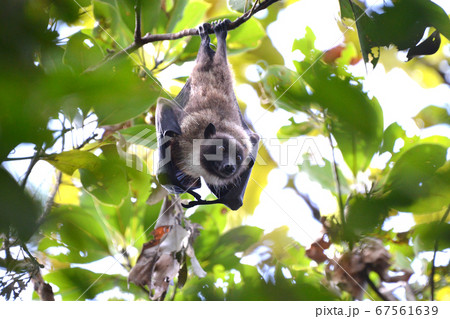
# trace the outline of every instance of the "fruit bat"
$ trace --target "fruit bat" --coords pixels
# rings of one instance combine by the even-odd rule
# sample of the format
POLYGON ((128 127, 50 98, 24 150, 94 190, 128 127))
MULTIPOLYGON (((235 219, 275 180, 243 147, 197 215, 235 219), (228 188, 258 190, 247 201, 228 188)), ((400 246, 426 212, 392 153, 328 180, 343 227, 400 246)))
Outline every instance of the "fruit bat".
POLYGON ((249 129, 241 114, 233 88, 233 78, 227 61, 226 42, 229 19, 210 24, 206 23, 198 27, 201 42, 194 69, 180 93, 173 100, 158 98, 156 113, 156 122, 159 156, 157 176, 159 182, 171 193, 179 194, 187 192, 195 197, 195 201, 190 202, 183 207, 221 203, 235 211, 242 206, 244 194, 257 153, 260 137, 249 129), (202 200, 200 195, 193 190, 201 187, 201 176, 217 199, 215 200, 202 200), (210 46, 210 39, 208 33, 212 28, 217 38, 217 47, 215 52, 210 46))

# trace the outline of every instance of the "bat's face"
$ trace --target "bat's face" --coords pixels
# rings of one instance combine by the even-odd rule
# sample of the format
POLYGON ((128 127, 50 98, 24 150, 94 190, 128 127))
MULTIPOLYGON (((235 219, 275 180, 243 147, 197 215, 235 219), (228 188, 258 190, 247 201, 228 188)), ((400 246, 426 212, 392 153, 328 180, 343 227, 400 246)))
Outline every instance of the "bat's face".
POLYGON ((236 139, 228 137, 224 137, 219 135, 206 140, 201 150, 201 158, 200 162, 203 168, 204 169, 211 174, 224 179, 233 179, 241 170, 243 161, 246 156, 242 144, 236 139))
POLYGON ((244 159, 248 156, 248 151, 242 142, 228 134, 220 132, 216 132, 216 128, 213 124, 209 124, 204 133, 204 138, 201 142, 199 155, 202 174, 201 174, 209 184, 219 185, 227 183, 236 178, 242 171, 244 159))

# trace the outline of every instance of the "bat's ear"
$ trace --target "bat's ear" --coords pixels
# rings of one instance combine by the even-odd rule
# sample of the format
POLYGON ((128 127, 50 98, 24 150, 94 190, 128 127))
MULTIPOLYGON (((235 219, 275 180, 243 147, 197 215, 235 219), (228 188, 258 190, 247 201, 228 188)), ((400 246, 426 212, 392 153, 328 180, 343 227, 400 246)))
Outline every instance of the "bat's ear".
POLYGON ((259 143, 260 139, 260 137, 257 133, 253 133, 253 131, 250 135, 250 140, 253 146, 255 146, 259 143))
POLYGON ((205 129, 204 133, 204 137, 207 139, 212 137, 212 136, 216 134, 216 126, 215 128, 214 124, 210 123, 209 124, 205 129))
POLYGON ((163 136, 181 135, 181 129, 178 122, 182 111, 180 107, 173 101, 163 98, 159 98, 157 102, 156 115, 156 124, 158 132, 163 136))

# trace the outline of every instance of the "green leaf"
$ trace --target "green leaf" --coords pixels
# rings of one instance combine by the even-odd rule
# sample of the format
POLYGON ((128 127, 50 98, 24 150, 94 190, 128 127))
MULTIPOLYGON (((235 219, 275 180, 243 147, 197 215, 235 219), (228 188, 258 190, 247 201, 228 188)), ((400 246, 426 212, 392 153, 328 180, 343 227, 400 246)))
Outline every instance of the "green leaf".
POLYGON ((142 34, 150 33, 154 33, 154 30, 158 22, 158 18, 161 13, 161 1, 141 1, 141 20, 142 34))
POLYGON ((175 28, 175 27, 180 20, 182 20, 184 16, 185 8, 190 1, 186 0, 180 0, 176 1, 174 6, 170 13, 170 16, 169 21, 167 25, 166 32, 169 33, 173 33, 175 28))
POLYGON ((408 210, 416 214, 419 214, 435 212, 444 212, 450 202, 449 197, 450 199, 450 161, 448 161, 434 173, 431 178, 423 183, 424 190, 420 197, 416 198, 413 204, 408 207, 408 210))
POLYGON ((431 105, 423 109, 413 118, 419 128, 427 128, 435 125, 442 124, 450 124, 450 116, 448 108, 443 108, 431 105))
POLYGON ((214 272, 209 272, 207 276, 201 279, 194 277, 188 280, 185 287, 180 292, 176 294, 175 300, 228 300, 241 301, 306 300, 336 300, 339 298, 324 286, 319 284, 322 275, 317 273, 290 270, 292 278, 286 278, 285 273, 281 271, 282 265, 278 265, 269 267, 265 270, 248 265, 240 264, 238 268, 229 271, 218 266, 214 267, 214 272), (224 283, 224 285, 217 285, 218 279, 224 283), (263 277, 267 273, 271 274, 263 277))
POLYGON ((331 118, 331 132, 335 138, 342 153, 345 161, 352 171, 355 177, 359 171, 364 171, 368 166, 373 156, 378 149, 382 139, 383 129, 383 114, 380 106, 378 102, 375 98, 370 99, 362 90, 362 86, 356 87, 347 82, 336 77, 324 82, 316 82, 314 86, 316 86, 318 94, 316 97, 320 104, 327 109, 331 118), (339 101, 333 98, 333 94, 340 96, 339 101))
POLYGON ((120 206, 116 206, 104 205, 101 203, 97 204, 93 209, 98 209, 105 218, 108 223, 108 225, 112 227, 118 231, 121 235, 125 235, 130 226, 130 222, 135 212, 135 208, 129 198, 123 201, 120 206))
MULTIPOLYGON (((129 183, 131 192, 131 196, 135 198, 137 205, 144 204, 144 206, 150 194, 151 188, 150 186, 153 178, 143 162, 142 170, 140 166, 134 167, 127 166, 126 169, 127 176, 129 183)), ((138 163, 139 159, 136 157, 133 161, 133 163, 138 163)))
POLYGON ((420 251, 433 251, 435 246, 436 241, 438 241, 438 250, 442 250, 450 248, 450 224, 443 222, 437 221, 433 222, 419 225, 414 228, 413 236, 415 245, 418 245, 417 249, 420 251))
POLYGON ((95 40, 91 37, 85 34, 80 31, 71 36, 67 44, 66 50, 63 58, 63 62, 68 65, 77 73, 81 73, 89 67, 98 63, 103 59, 103 54, 101 48, 97 45, 95 40))
POLYGON ((83 168, 96 170, 100 164, 100 159, 91 152, 76 150, 68 151, 46 157, 45 160, 51 164, 56 168, 68 175, 73 175, 74 171, 80 168, 83 168))
POLYGON ((239 259, 234 255, 238 252, 244 251, 259 240, 263 233, 263 230, 257 227, 245 226, 241 226, 234 228, 224 234, 220 237, 214 250, 212 250, 211 255, 209 259, 210 263, 208 267, 218 264, 222 264, 227 269, 236 268, 239 263, 239 259))
POLYGON ((414 47, 410 48, 408 52, 407 57, 408 61, 417 56, 426 55, 431 55, 435 53, 439 50, 441 43, 441 39, 440 34, 438 31, 434 31, 431 35, 428 36, 428 38, 422 41, 414 47))
MULTIPOLYGON (((177 32, 185 29, 196 28, 200 24, 206 20, 205 16, 210 4, 204 2, 196 1, 189 1, 184 9, 181 19, 177 21, 176 26, 175 24, 173 32, 177 32)), ((197 53, 199 46, 192 46, 187 47, 188 51, 185 53, 186 43, 192 42, 195 45, 199 39, 193 40, 191 39, 199 38, 198 36, 194 36, 190 38, 183 38, 176 40, 170 42, 170 47, 168 52, 164 60, 169 61, 173 60, 180 64, 182 60, 179 58, 185 59, 189 59, 192 55, 197 53)), ((178 9, 178 4, 175 8, 178 9)))
POLYGON ((352 8, 350 2, 350 0, 339 0, 340 10, 341 15, 341 19, 347 18, 354 19, 352 8))
POLYGON ((109 106, 104 103, 98 104, 94 107, 95 111, 98 116, 100 125, 111 125, 121 123, 134 118, 146 112, 156 101, 160 94, 160 89, 155 87, 151 88, 147 88, 147 90, 138 92, 137 87, 133 92, 129 92, 130 94, 137 93, 134 96, 130 95, 130 99, 125 103, 127 104, 119 105, 117 102, 109 106), (112 112, 114 108, 116 112, 112 112))
POLYGON ((296 123, 293 118, 289 119, 291 123, 290 125, 282 126, 277 133, 277 138, 281 140, 299 136, 304 135, 314 135, 318 130, 318 129, 315 123, 311 121, 302 122, 300 123, 296 123))
MULTIPOLYGON (((305 57, 302 61, 293 61, 298 73, 292 77, 299 78, 308 85, 308 99, 311 105, 316 108, 324 114, 331 132, 336 140, 346 162, 355 176, 360 171, 364 171, 368 166, 373 156, 381 144, 383 131, 383 113, 377 100, 368 96, 363 90, 361 81, 347 73, 344 69, 338 71, 333 67, 317 60, 317 55, 321 53, 315 49, 314 44, 315 36, 308 27, 305 38, 294 41, 293 50, 300 50, 305 57)), ((286 101, 291 104, 291 109, 297 103, 305 104, 298 96, 296 102, 286 101)))
MULTIPOLYGON (((134 7, 137 2, 134 0, 103 0, 102 2, 96 1, 98 3, 103 7, 109 6, 115 11, 111 11, 108 15, 112 17, 112 29, 117 33, 134 34, 135 24, 135 11, 134 7), (104 3, 105 1, 109 2, 109 4, 104 3)), ((141 16, 141 31, 142 35, 149 33, 153 34, 158 23, 158 19, 161 15, 161 1, 141 1, 141 6, 140 10, 141 16)), ((94 5, 94 14, 96 9, 94 5)), ((130 43, 125 44, 121 44, 125 46, 130 43)))
MULTIPOLYGON (((275 229, 271 232, 261 237, 261 239, 246 251, 246 255, 254 253, 258 253, 256 250, 264 246, 270 249, 270 254, 272 259, 269 258, 261 262, 271 266, 275 263, 279 263, 291 269, 304 269, 310 266, 310 259, 306 257, 304 248, 296 241, 288 235, 289 228, 286 226, 282 226, 275 229)), ((265 255, 268 252, 264 252, 265 255)))
MULTIPOLYGON (((35 122, 46 116, 44 124, 48 122, 49 112, 54 110, 54 117, 57 118, 57 111, 61 108, 70 114, 75 113, 79 107, 87 115, 92 108, 98 117, 98 125, 114 125, 134 118, 142 114, 155 104, 161 92, 161 85, 154 79, 141 79, 133 71, 133 64, 128 60, 124 59, 116 63, 110 62, 103 68, 81 75, 75 75, 70 72, 63 71, 47 75, 44 80, 38 81, 30 80, 30 87, 33 83, 33 92, 37 92, 33 105, 39 102, 43 109, 38 112, 34 112, 32 107, 27 107, 27 111, 20 115, 25 116, 26 122, 30 128, 35 128, 33 135, 40 136, 40 130, 36 128, 36 124, 30 119, 31 124, 27 123, 29 118, 33 118, 35 122)), ((10 102, 22 102, 18 105, 28 106, 32 102, 22 98, 14 99, 10 102)), ((11 89, 15 96, 17 89, 11 89)), ((21 131, 29 132, 27 127, 21 131)), ((22 108, 16 106, 18 112, 22 108)), ((9 86, 5 85, 6 89, 10 90, 9 86)), ((25 134, 19 132, 18 136, 25 134)))
POLYGON ((17 183, 9 173, 2 167, 0 167, 0 202, 2 203, 0 206, 0 233, 7 234, 10 232, 10 226, 17 232, 19 238, 24 242, 28 241, 32 234, 37 230, 38 226, 37 222, 41 212, 39 206, 17 183))
POLYGON ((127 180, 126 171, 124 165, 120 162, 109 160, 101 160, 96 168, 83 168, 79 169, 81 182, 84 189, 102 203, 109 205, 120 205, 124 199, 129 193, 129 186, 127 180))
MULTIPOLYGON (((128 29, 129 31, 134 32, 135 21, 135 17, 134 10, 135 0, 115 0, 117 9, 123 22, 128 29)), ((112 0, 108 0, 108 2, 111 1, 112 3, 112 0)))
POLYGON ((436 29, 450 41, 450 19, 448 15, 443 8, 431 1, 430 0, 426 1, 422 1, 416 0, 418 3, 418 11, 421 10, 423 15, 425 13, 427 22, 436 29))
POLYGON ((384 202, 384 201, 375 198, 365 197, 361 195, 356 195, 349 200, 347 205, 346 228, 345 236, 350 239, 371 233, 378 227, 380 227, 385 219, 388 215, 388 209, 384 202))
POLYGON ((373 59, 372 63, 375 67, 379 57, 372 52, 372 48, 377 48, 383 46, 388 47, 392 44, 396 46, 399 50, 404 50, 412 48, 421 40, 427 27, 435 27, 441 34, 450 39, 450 20, 444 10, 436 4, 428 0, 399 0, 392 3, 387 4, 375 12, 370 10, 365 11, 354 2, 352 7, 356 22, 363 55, 365 63, 369 62, 369 54, 373 59))
POLYGON ((230 9, 236 11, 243 13, 246 9, 250 9, 249 8, 252 4, 250 0, 227 0, 227 4, 230 9))
POLYGON ((306 89, 306 85, 303 79, 296 73, 283 66, 272 65, 268 67, 264 74, 262 81, 263 88, 266 94, 276 106, 285 109, 286 111, 293 112, 305 110, 308 108, 311 99, 306 89))
MULTIPOLYGON (((202 1, 193 0, 189 0, 184 8, 182 18, 177 21, 172 30, 170 30, 171 25, 170 24, 168 32, 172 32, 174 33, 185 29, 194 28, 198 26, 204 17, 208 8, 211 5, 202 1)), ((178 7, 177 4, 175 11, 178 7)), ((184 2, 183 0, 179 2, 184 2)))
POLYGON ((63 58, 65 51, 61 46, 57 46, 55 47, 42 47, 40 54, 40 64, 45 72, 46 73, 54 73, 62 70, 69 67, 63 63, 63 58))
POLYGON ((421 213, 432 212, 440 208, 444 205, 448 205, 448 200, 450 196, 448 180, 450 169, 450 165, 446 162, 447 148, 437 144, 419 144, 402 153, 392 169, 383 188, 384 193, 387 201, 391 207, 404 211, 411 211, 414 213, 421 213), (412 205, 424 201, 429 203, 434 202, 431 206, 418 205, 417 207, 412 205))
POLYGON ((218 243, 218 247, 229 247, 234 246, 236 252, 243 251, 258 240, 263 233, 263 230, 257 227, 249 226, 241 226, 234 228, 222 235, 218 243))
MULTIPOLYGON (((118 41, 121 46, 125 45, 123 40, 124 40, 123 34, 126 34, 126 31, 129 31, 129 33, 134 32, 134 30, 126 30, 126 25, 124 24, 120 18, 120 15, 113 0, 111 3, 106 3, 105 1, 93 0, 92 3, 94 16, 99 25, 97 28, 98 32, 105 32, 107 37, 107 42, 102 44, 112 45, 113 42, 118 41), (111 40, 109 34, 114 34, 115 38, 111 40), (113 41, 111 43, 108 41, 113 41)), ((111 47, 104 47, 105 49, 109 49, 111 47)))
POLYGON ((407 135, 404 139, 405 143, 401 148, 399 152, 397 153, 393 153, 393 155, 390 161, 395 163, 405 152, 414 147, 421 144, 437 144, 443 146, 447 148, 450 147, 450 138, 445 137, 440 135, 435 135, 424 138, 420 138, 419 136, 407 137, 407 135))
POLYGON ((250 269, 254 271, 254 267, 247 267, 245 273, 241 271, 241 276, 244 283, 237 289, 231 289, 234 287, 228 287, 226 296, 226 300, 251 300, 256 301, 264 300, 292 301, 296 300, 307 301, 318 300, 329 301, 339 299, 336 295, 322 285, 316 283, 320 282, 319 275, 312 273, 307 273, 304 271, 297 271, 289 270, 293 278, 285 278, 281 270, 281 265, 276 265, 274 270, 274 274, 265 281, 258 273, 250 275, 247 275, 250 269))
POLYGON ((299 39, 295 39, 293 43, 292 49, 292 53, 298 50, 304 55, 305 55, 305 61, 309 61, 311 62, 316 60, 322 54, 319 50, 315 49, 315 42, 316 38, 311 28, 310 27, 306 27, 306 32, 304 37, 299 39))
POLYGON ((117 131, 114 135, 118 138, 121 136, 125 139, 127 143, 130 143, 140 145, 153 149, 157 149, 156 138, 156 130, 154 125, 141 124, 117 131))
POLYGON ((104 230, 95 210, 86 210, 77 206, 64 205, 53 209, 42 227, 43 230, 46 235, 39 244, 39 250, 43 251, 53 258, 62 262, 75 263, 86 263, 98 260, 109 255, 110 255, 109 246, 109 240, 105 234, 104 230))
MULTIPOLYGON (((338 77, 330 73, 330 68, 320 62, 309 66, 311 69, 304 76, 305 80, 314 92, 310 99, 323 108, 328 116, 331 132, 335 138, 342 153, 345 161, 355 176, 360 171, 364 171, 368 166, 373 156, 381 144, 383 132, 383 114, 380 106, 378 102, 375 98, 370 99, 367 94, 363 92, 361 83, 356 81, 350 77, 346 78, 338 77), (337 95, 340 99, 336 99, 337 95)), ((302 73, 304 69, 310 63, 304 63, 300 68, 299 73, 302 73)))
POLYGON ((192 61, 195 60, 201 43, 200 37, 196 36, 194 36, 189 39, 187 43, 184 47, 182 51, 178 56, 176 64, 180 64, 188 61, 192 61))
POLYGON ((87 7, 91 5, 91 1, 93 0, 79 0, 77 1, 79 5, 83 7, 87 7))
POLYGON ((161 90, 160 84, 151 79, 144 81, 138 78, 135 74, 130 71, 130 66, 126 63, 123 65, 116 65, 114 70, 111 73, 109 70, 92 72, 93 74, 86 75, 83 80, 79 79, 79 85, 73 93, 78 94, 78 98, 81 98, 84 104, 93 107, 98 117, 99 125, 112 125, 124 122, 134 118, 144 113, 155 103, 160 94, 161 90))
MULTIPOLYGON (((333 194, 337 194, 337 188, 333 170, 332 166, 330 162, 324 158, 321 159, 325 162, 325 166, 311 165, 310 161, 306 160, 299 166, 300 172, 306 172, 311 180, 317 182, 325 189, 331 191, 333 194)), ((342 194, 346 194, 350 193, 350 189, 346 178, 338 167, 339 180, 342 194)))
POLYGON ((96 273, 82 268, 66 268, 54 271, 44 276, 45 281, 49 282, 57 286, 59 289, 56 294, 61 296, 63 301, 75 301, 92 300, 99 294, 117 287, 123 292, 131 292, 137 297, 146 298, 147 294, 132 284, 128 289, 127 278, 120 275, 109 275, 100 273, 96 273))
POLYGON ((196 256, 200 261, 207 259, 211 252, 216 246, 222 233, 225 228, 227 219, 227 209, 220 205, 215 205, 211 207, 199 206, 194 214, 189 218, 191 222, 196 223, 202 226, 200 236, 195 240, 194 245, 196 256))
MULTIPOLYGON (((42 72, 34 69, 32 72, 16 70, 19 64, 15 64, 7 66, 14 68, 14 72, 5 70, 0 73, 0 95, 2 99, 0 122, 0 161, 2 161, 15 147, 21 143, 32 143, 36 145, 46 145, 50 146, 53 139, 51 132, 47 128, 49 118, 57 115, 60 105, 51 103, 49 97, 46 93, 51 89, 54 94, 59 94, 58 90, 53 91, 54 87, 50 87, 47 76, 42 72)), ((5 59, 9 62, 9 57, 5 59)), ((5 67, 4 63, 0 67, 5 67)))
POLYGON ((382 144, 380 148, 380 153, 388 152, 393 153, 393 150, 395 143, 398 139, 402 139, 404 140, 407 138, 405 130, 397 123, 393 123, 387 127, 383 134, 383 139, 382 144))
MULTIPOLYGON (((238 28, 233 30, 229 31, 229 36, 227 40, 227 46, 229 54, 234 54, 257 48, 261 44, 262 40, 266 35, 265 31, 261 23, 256 19, 250 19, 245 23, 238 28)), ((228 18, 232 21, 239 16, 236 15, 229 15, 228 18)))
MULTIPOLYGON (((74 22, 78 19, 79 15, 79 5, 75 2, 70 2, 62 0, 55 0, 50 3, 50 8, 49 12, 51 17, 53 17, 58 20, 61 20, 69 24, 74 22)), ((82 6, 86 5, 86 0, 82 0, 82 6)))
POLYGON ((105 25, 109 25, 114 24, 115 20, 119 17, 115 16, 118 13, 115 11, 115 7, 109 3, 104 2, 99 0, 92 0, 93 10, 94 16, 96 20, 107 24, 105 25))

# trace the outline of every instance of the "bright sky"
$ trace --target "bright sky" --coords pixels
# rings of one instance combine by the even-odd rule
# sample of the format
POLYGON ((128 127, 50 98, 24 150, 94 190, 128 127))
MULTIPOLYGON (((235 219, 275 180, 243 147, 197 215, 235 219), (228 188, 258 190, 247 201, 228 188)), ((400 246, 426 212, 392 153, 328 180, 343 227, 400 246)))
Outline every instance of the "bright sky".
MULTIPOLYGON (((376 69, 367 73, 362 62, 351 69, 357 75, 366 76, 365 89, 379 100, 384 112, 385 128, 391 123, 397 121, 411 134, 418 134, 418 130, 409 118, 417 114, 420 109, 431 104, 442 106, 450 102, 450 87, 443 85, 430 89, 423 89, 402 70, 396 68, 387 74, 380 63, 376 69)), ((296 172, 298 166, 291 164, 272 171, 269 176, 269 184, 261 196, 261 202, 254 215, 245 220, 247 224, 261 227, 267 232, 283 225, 288 225, 290 229, 289 235, 304 245, 308 245, 320 236, 321 225, 312 218, 309 208, 293 191, 283 189, 287 180, 287 174, 296 172)), ((276 22, 269 26, 268 33, 274 44, 289 66, 293 56, 291 51, 293 40, 304 36, 306 26, 311 27, 316 36, 316 48, 323 50, 331 48, 342 42, 343 38, 336 22, 339 12, 338 0, 302 0, 281 12, 276 22)), ((259 106, 259 98, 250 86, 243 85, 235 89, 238 95, 247 105, 247 115, 257 131, 264 139, 273 139, 281 125, 286 125, 292 114, 278 109, 275 114, 269 113, 259 106)), ((328 214, 337 210, 336 200, 316 183, 311 183, 306 175, 300 173, 296 181, 299 190, 310 195, 312 201, 319 205, 322 214, 328 214)), ((53 167, 40 160, 30 177, 29 181, 37 196, 46 195, 53 182, 53 167)), ((405 231, 415 224, 411 214, 403 213, 398 216, 388 219, 385 224, 386 229, 394 228, 395 231, 405 231)), ((116 264, 111 269, 112 257, 102 261, 82 266, 101 273, 109 268, 108 273, 124 273, 122 267, 116 264)), ((163 84, 176 76, 189 74, 192 63, 184 68, 169 68, 161 78, 163 84)), ((29 161, 7 162, 5 166, 18 177, 22 177, 28 166, 29 161)), ((331 158, 330 147, 326 139, 318 139, 317 149, 324 158, 331 158)), ((29 156, 33 154, 33 146, 22 145, 16 149, 14 157, 29 156)), ((438 4, 450 14, 450 0, 435 0, 438 4)), ((276 154, 277 146, 266 144, 272 154, 276 154)), ((450 257, 441 255, 439 259, 443 264, 450 257)), ((448 128, 436 134, 450 135, 448 128)), ((383 167, 384 160, 380 159, 374 165, 383 167)), ((98 299, 107 299, 110 293, 98 299)), ((342 163, 342 156, 338 155, 338 161, 342 163)), ((383 0, 379 0, 372 3, 381 3, 383 0)))

